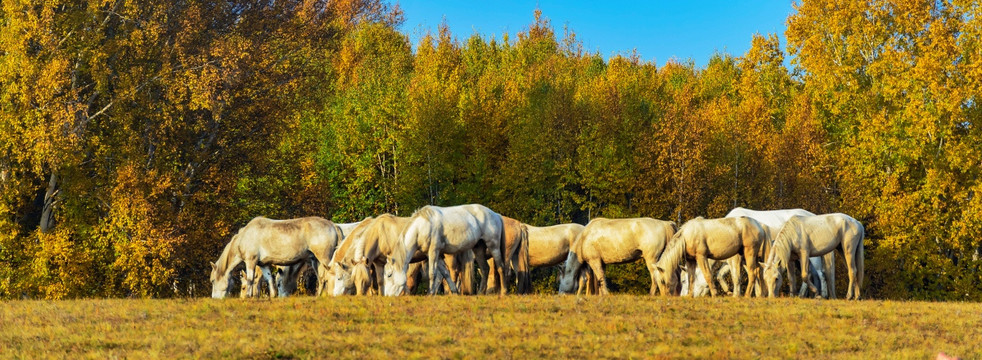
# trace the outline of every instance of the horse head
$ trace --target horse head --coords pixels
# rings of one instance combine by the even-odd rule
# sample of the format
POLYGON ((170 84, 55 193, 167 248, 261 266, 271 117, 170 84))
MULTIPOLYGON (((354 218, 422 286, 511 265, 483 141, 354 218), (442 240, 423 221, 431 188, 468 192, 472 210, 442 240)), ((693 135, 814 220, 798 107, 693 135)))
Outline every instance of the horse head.
POLYGON ((387 261, 384 267, 384 294, 387 296, 396 296, 404 294, 406 291, 407 276, 405 268, 399 266, 390 257, 387 261))
POLYGON ((212 297, 217 299, 224 298, 228 293, 229 288, 231 285, 232 278, 228 273, 213 262, 212 263, 212 271, 210 276, 210 280, 212 284, 212 297))
POLYGON ((763 267, 763 278, 766 292, 768 297, 775 297, 783 282, 782 274, 783 270, 782 265, 785 266, 773 252, 770 257, 763 267))
POLYGON ((354 285, 351 274, 351 266, 340 263, 331 263, 327 277, 334 283, 330 287, 330 291, 333 296, 338 296, 352 293, 351 289, 353 289, 354 285))
POLYGON ((677 296, 679 287, 678 284, 678 277, 674 272, 670 273, 664 269, 660 265, 656 265, 653 274, 655 281, 660 293, 663 295, 668 295, 677 296))

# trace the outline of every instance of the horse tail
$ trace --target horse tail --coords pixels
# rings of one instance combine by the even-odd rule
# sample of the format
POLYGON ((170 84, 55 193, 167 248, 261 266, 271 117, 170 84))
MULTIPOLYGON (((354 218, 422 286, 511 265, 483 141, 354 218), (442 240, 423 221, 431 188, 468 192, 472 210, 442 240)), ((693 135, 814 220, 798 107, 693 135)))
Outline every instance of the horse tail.
POLYGON ((528 230, 525 224, 520 224, 519 245, 517 253, 517 269, 516 269, 518 280, 518 293, 523 294, 530 294, 532 289, 530 275, 528 234, 528 230))
MULTIPOLYGON (((501 286, 498 291, 507 291, 508 283, 508 279, 512 276, 513 270, 513 264, 511 264, 511 259, 507 250, 507 232, 505 229, 505 222, 503 216, 498 215, 494 217, 499 221, 500 226, 499 228, 500 232, 498 242, 499 240, 499 252, 502 262, 494 261, 495 267, 489 269, 489 272, 498 271, 495 269, 501 267, 501 271, 496 279, 498 283, 494 286, 501 286)), ((490 287, 493 285, 489 284, 487 285, 490 287)))
POLYGON ((862 289, 862 285, 864 274, 864 265, 865 253, 864 246, 865 230, 863 225, 857 221, 859 225, 859 229, 858 233, 860 239, 857 254, 856 264, 857 270, 857 287, 855 296, 856 300, 860 298, 859 293, 860 289, 862 289))

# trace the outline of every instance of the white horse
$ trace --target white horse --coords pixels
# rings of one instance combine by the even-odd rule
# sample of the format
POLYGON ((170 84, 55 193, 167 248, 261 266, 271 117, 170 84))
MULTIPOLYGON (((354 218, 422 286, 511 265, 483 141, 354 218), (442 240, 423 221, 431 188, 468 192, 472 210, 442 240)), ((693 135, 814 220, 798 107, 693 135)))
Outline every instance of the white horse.
MULTIPOLYGON (((222 298, 226 296, 232 279, 229 275, 235 267, 241 263, 245 263, 247 296, 252 296, 252 285, 255 280, 255 269, 258 265, 269 284, 271 296, 276 296, 277 291, 270 267, 274 265, 288 266, 312 259, 319 264, 326 264, 330 259, 340 239, 340 231, 331 221, 317 217, 309 217, 286 220, 274 220, 262 217, 256 217, 234 235, 216 262, 211 263, 212 269, 210 278, 212 285, 212 298, 222 298)), ((324 276, 319 266, 318 276, 324 276)), ((318 288, 318 295, 324 289, 318 288)))
POLYGON ((655 294, 656 282, 654 269, 655 263, 664 250, 667 242, 675 233, 675 223, 648 218, 614 219, 594 218, 584 229, 572 245, 560 278, 559 293, 569 293, 573 291, 574 281, 579 273, 583 264, 588 264, 597 281, 600 295, 609 294, 605 279, 604 264, 615 264, 629 262, 643 257, 651 274, 651 285, 650 294, 655 294))
MULTIPOLYGON (((403 233, 403 242, 406 252, 404 257, 392 256, 385 267, 385 295, 399 295, 405 292, 407 279, 406 274, 413 255, 418 249, 428 255, 429 294, 435 294, 442 279, 451 279, 451 275, 441 254, 460 254, 464 252, 471 252, 477 243, 482 242, 494 260, 498 277, 501 281, 499 293, 506 294, 507 288, 503 282, 506 277, 500 244, 503 240, 503 222, 501 216, 484 206, 476 204, 448 207, 425 206, 415 211, 403 233)), ((478 263, 486 262, 483 252, 478 252, 478 263)), ((451 292, 458 293, 456 285, 450 282, 451 292)))
POLYGON ((808 270, 810 264, 806 259, 813 256, 822 256, 834 250, 840 252, 844 257, 849 277, 849 287, 845 299, 859 299, 864 269, 864 227, 859 221, 845 214, 836 213, 807 217, 794 216, 780 230, 775 238, 771 253, 764 270, 764 278, 768 296, 773 297, 780 285, 782 271, 788 271, 790 292, 794 294, 794 283, 789 280, 793 278, 789 266, 793 254, 800 258, 802 286, 799 296, 804 296, 806 287, 817 294, 820 290, 811 282, 808 270))
MULTIPOLYGON (((708 275, 712 273, 708 264, 709 259, 721 260, 730 258, 738 253, 743 253, 746 258, 746 264, 750 278, 750 283, 754 283, 757 273, 757 253, 766 240, 766 235, 759 223, 752 219, 743 217, 739 218, 706 219, 698 217, 687 222, 675 233, 655 267, 656 279, 663 294, 674 294, 674 283, 668 282, 684 260, 687 264, 687 269, 690 279, 694 276, 696 264, 702 269, 705 280, 709 286, 711 295, 716 297, 717 291, 708 275)), ((745 296, 750 296, 752 289, 748 288, 745 296)), ((692 294, 694 289, 690 289, 689 293, 692 294)))
MULTIPOLYGON (((298 287, 298 278, 309 268, 317 272, 317 264, 308 261, 288 266, 275 266, 274 276, 278 294, 281 297, 285 297, 294 293, 298 287)), ((350 233, 361 221, 349 223, 334 223, 338 228, 341 238, 338 244, 339 248, 350 233)), ((245 282, 243 277, 243 287, 245 282)))
MULTIPOLYGON (((769 256, 770 246, 777 233, 792 216, 815 216, 815 214, 803 209, 788 209, 761 211, 737 207, 729 212, 725 217, 748 217, 758 221, 764 227, 769 239, 758 255, 761 259, 765 259, 769 256)), ((828 298, 835 298, 835 253, 831 252, 821 257, 814 257, 809 260, 813 271, 812 275, 822 280, 821 286, 823 297, 828 298)), ((764 296, 762 285, 760 282, 754 285, 758 296, 764 296)), ((740 260, 738 257, 735 261, 727 262, 731 267, 735 264, 739 264, 740 260)), ((739 290, 739 286, 735 284, 735 289, 739 290)))
POLYGON ((409 218, 396 216, 389 214, 383 214, 371 219, 367 219, 351 231, 349 237, 337 251, 328 267, 329 278, 333 279, 333 287, 331 291, 333 295, 349 294, 366 295, 371 287, 370 266, 374 268, 376 279, 375 283, 381 287, 384 266, 387 258, 392 257, 405 257, 405 248, 402 242, 401 234, 409 222, 409 218))

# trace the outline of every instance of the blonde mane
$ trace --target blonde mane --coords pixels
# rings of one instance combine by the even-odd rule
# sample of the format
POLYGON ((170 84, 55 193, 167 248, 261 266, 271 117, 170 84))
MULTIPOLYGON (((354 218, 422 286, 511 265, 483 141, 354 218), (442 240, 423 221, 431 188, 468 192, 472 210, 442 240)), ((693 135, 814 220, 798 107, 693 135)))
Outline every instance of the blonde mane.
POLYGON ((681 235, 681 231, 677 231, 672 237, 667 244, 659 262, 663 271, 670 273, 674 272, 684 260, 685 256, 685 242, 681 235))
MULTIPOLYGON (((231 272, 230 264, 232 261, 233 256, 231 254, 234 250, 234 246, 237 245, 240 233, 236 233, 226 245, 223 250, 215 264, 216 268, 221 269, 223 275, 231 272)), ((241 232, 241 229, 238 231, 241 232)))
POLYGON ((771 256, 767 263, 771 265, 778 264, 785 267, 789 266, 789 264, 792 248, 792 236, 796 236, 797 229, 800 224, 800 216, 794 216, 789 219, 774 238, 770 248, 771 256))

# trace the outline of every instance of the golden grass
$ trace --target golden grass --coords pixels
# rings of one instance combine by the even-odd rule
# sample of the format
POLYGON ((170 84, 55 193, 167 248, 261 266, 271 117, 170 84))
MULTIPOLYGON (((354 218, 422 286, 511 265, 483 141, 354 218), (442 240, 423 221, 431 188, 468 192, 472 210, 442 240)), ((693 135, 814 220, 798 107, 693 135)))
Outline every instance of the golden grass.
POLYGON ((13 301, 0 303, 0 357, 7 358, 171 358, 175 357, 238 358, 435 358, 551 358, 560 357, 593 358, 933 358, 940 350, 966 359, 982 357, 982 305, 973 303, 949 303, 874 301, 855 302, 796 299, 669 298, 626 295, 599 297, 543 296, 509 296, 371 297, 256 299, 13 301))

